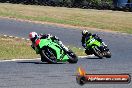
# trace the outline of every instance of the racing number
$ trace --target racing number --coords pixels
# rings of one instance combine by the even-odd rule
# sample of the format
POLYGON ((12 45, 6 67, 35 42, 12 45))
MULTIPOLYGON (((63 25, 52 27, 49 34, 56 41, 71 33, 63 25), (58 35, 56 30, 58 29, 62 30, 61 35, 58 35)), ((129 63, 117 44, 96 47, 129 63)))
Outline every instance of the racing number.
POLYGON ((89 42, 89 43, 93 43, 95 40, 93 37, 89 42))

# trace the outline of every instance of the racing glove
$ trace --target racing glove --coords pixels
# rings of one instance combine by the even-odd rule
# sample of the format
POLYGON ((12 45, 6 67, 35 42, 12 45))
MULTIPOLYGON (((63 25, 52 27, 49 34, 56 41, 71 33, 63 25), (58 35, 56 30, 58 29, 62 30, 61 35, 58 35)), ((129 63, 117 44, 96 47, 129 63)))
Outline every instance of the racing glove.
POLYGON ((50 34, 47 34, 48 39, 49 38, 54 37, 50 34))
POLYGON ((53 41, 56 40, 59 42, 59 38, 55 36, 54 36, 52 37, 51 37, 53 41))

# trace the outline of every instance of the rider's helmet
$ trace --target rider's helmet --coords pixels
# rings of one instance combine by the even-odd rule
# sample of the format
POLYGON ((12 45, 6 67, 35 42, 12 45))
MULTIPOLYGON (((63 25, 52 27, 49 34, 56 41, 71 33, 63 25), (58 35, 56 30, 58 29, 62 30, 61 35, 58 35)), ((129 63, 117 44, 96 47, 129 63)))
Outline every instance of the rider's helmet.
POLYGON ((39 35, 35 32, 30 32, 29 35, 30 40, 33 42, 38 38, 39 38, 39 35))
POLYGON ((83 30, 82 33, 83 36, 91 36, 93 34, 87 31, 89 30, 83 30))
POLYGON ((87 35, 89 32, 87 30, 83 30, 82 33, 83 36, 87 35))

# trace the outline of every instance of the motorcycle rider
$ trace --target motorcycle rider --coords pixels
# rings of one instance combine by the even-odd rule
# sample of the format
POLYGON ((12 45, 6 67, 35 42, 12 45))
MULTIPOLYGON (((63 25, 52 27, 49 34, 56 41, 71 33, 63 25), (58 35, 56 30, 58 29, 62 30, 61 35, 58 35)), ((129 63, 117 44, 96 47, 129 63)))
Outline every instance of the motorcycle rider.
POLYGON ((61 46, 64 51, 68 52, 68 48, 64 45, 63 44, 58 38, 59 37, 53 36, 50 34, 39 34, 39 35, 35 32, 30 32, 29 35, 29 37, 32 42, 31 48, 32 47, 35 51, 36 44, 35 43, 38 39, 42 39, 51 38, 52 40, 53 41, 57 43, 61 46))
POLYGON ((88 30, 83 30, 82 33, 82 40, 81 38, 82 46, 87 50, 84 52, 90 53, 89 49, 86 49, 86 45, 85 41, 89 39, 90 37, 91 36, 92 36, 97 40, 103 44, 105 46, 107 46, 97 34, 93 34, 87 31, 88 30))

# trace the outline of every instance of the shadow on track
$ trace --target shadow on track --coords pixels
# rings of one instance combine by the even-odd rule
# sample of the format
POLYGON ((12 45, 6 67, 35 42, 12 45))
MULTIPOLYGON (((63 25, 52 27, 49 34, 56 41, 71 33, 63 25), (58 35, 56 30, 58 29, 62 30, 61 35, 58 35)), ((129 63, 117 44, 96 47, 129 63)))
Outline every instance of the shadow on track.
POLYGON ((83 59, 100 59, 102 58, 94 57, 86 57, 83 59))
MULTIPOLYGON (((22 61, 20 62, 16 62, 18 63, 27 64, 25 63, 30 64, 50 64, 52 63, 42 62, 29 61, 25 62, 27 61, 22 61)), ((60 62, 58 63, 55 64, 65 64, 67 63, 63 63, 60 62)))

